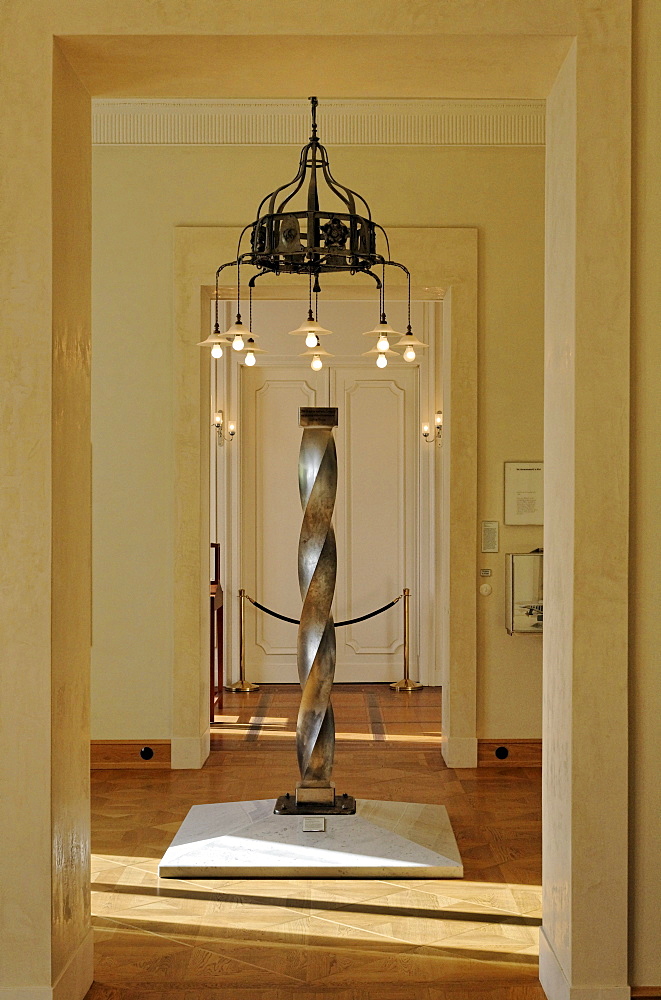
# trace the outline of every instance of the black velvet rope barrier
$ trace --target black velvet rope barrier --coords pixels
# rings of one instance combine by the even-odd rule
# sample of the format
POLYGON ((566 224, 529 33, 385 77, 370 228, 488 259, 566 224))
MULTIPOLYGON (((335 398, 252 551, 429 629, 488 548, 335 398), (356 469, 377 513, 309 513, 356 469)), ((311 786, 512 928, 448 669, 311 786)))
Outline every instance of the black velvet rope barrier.
MULTIPOLYGON (((354 624, 374 617, 382 613, 392 607, 402 598, 401 594, 392 601, 380 608, 364 615, 355 618, 334 623, 335 628, 354 624)), ((254 606, 275 618, 294 624, 300 624, 300 621, 280 614, 272 610, 261 604, 246 594, 245 596, 254 606)))

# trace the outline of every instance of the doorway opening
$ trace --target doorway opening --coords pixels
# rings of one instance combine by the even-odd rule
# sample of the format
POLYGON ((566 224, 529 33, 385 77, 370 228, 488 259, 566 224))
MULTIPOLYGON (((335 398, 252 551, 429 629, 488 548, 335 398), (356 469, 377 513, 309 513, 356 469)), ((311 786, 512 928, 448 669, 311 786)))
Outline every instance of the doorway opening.
MULTIPOLYGON (((301 516, 297 477, 299 440, 298 407, 313 405, 338 407, 339 423, 336 433, 339 475, 334 520, 338 551, 338 577, 333 611, 336 621, 360 616, 389 603, 407 588, 411 590, 410 672, 426 686, 440 685, 436 575, 442 441, 423 438, 422 424, 433 422, 435 411, 442 411, 440 311, 436 302, 417 300, 413 305, 415 326, 428 346, 411 364, 394 357, 384 370, 362 354, 373 346, 371 339, 360 335, 374 325, 374 302, 345 297, 339 287, 323 305, 322 323, 336 333, 327 348, 333 355, 319 372, 311 370, 309 360, 298 356, 305 346, 287 332, 299 326, 302 299, 263 300, 253 304, 253 330, 264 335, 258 344, 268 351, 253 368, 241 363, 243 357, 228 349, 211 367, 210 414, 223 411, 225 424, 234 423, 235 435, 210 435, 210 538, 219 548, 219 581, 223 592, 224 642, 217 652, 215 691, 239 676, 240 588, 264 606, 295 620, 300 610, 297 574, 297 550, 301 516)), ((401 678, 403 666, 403 618, 401 603, 365 622, 337 629, 336 683, 353 685, 386 684, 401 678)), ((296 626, 264 613, 245 600, 245 678, 261 685, 298 685, 296 665, 296 626)), ((389 320, 397 328, 406 322, 404 301, 389 303, 389 320)), ((225 303, 228 322, 234 305, 229 297, 225 303)), ((225 712, 215 712, 216 717, 236 725, 225 712)), ((258 693, 249 697, 257 705, 258 693)))

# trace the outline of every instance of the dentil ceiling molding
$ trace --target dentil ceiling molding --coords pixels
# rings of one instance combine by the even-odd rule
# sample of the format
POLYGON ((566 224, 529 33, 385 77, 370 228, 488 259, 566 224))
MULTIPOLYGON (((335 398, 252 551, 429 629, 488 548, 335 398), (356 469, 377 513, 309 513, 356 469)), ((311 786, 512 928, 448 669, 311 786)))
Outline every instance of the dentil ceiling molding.
MULTIPOLYGON (((545 144, 545 102, 541 100, 323 100, 323 136, 328 145, 504 145, 540 146, 545 144)), ((93 144, 98 145, 300 145, 308 134, 308 100, 268 100, 248 101, 224 100, 94 99, 93 103, 93 144)))

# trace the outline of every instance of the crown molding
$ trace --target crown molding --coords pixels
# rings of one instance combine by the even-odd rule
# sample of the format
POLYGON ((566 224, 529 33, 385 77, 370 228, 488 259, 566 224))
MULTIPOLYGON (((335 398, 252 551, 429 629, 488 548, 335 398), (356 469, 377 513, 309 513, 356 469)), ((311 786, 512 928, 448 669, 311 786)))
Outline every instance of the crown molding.
MULTIPOLYGON (((331 100, 324 101, 319 114, 319 125, 323 141, 331 145, 505 145, 545 145, 545 102, 541 100, 331 100)), ((94 99, 92 103, 92 132, 94 145, 302 145, 307 139, 309 128, 309 103, 298 100, 283 101, 94 99)))

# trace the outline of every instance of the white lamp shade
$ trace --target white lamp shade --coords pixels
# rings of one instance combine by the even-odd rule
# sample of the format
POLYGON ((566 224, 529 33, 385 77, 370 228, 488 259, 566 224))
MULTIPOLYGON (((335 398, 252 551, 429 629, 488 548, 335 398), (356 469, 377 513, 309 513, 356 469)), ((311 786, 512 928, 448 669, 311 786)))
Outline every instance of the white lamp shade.
POLYGON ((393 346, 400 348, 412 347, 416 349, 425 349, 428 345, 421 341, 412 333, 408 333, 401 335, 401 339, 393 346))
POLYGON ((254 341, 254 336, 252 336, 245 341, 243 350, 247 352, 253 352, 253 354, 262 353, 267 353, 263 348, 257 347, 254 341))
POLYGON ((237 336, 241 336, 244 340, 251 337, 254 339, 260 336, 255 334, 246 326, 240 322, 234 322, 223 335, 231 338, 237 336))
POLYGON ((298 356, 303 357, 308 357, 313 358, 314 356, 327 357, 332 357, 333 355, 327 351, 322 347, 318 345, 317 347, 309 348, 298 356))
POLYGON ((317 336, 331 335, 332 331, 322 327, 319 323, 314 320, 305 320, 297 329, 288 332, 291 335, 299 335, 306 336, 310 333, 314 334, 317 336))
POLYGON ((230 342, 225 335, 217 334, 213 332, 203 341, 198 343, 198 346, 212 347, 216 345, 224 346, 229 344, 230 342))
POLYGON ((399 358, 401 356, 396 352, 389 349, 384 351, 378 350, 376 346, 369 351, 363 352, 362 356, 373 357, 379 355, 384 355, 387 357, 395 358, 399 358))
POLYGON ((375 336, 379 337, 383 335, 390 339, 390 338, 403 336, 400 332, 395 330, 388 322, 380 322, 372 329, 364 332, 363 336, 375 336))

